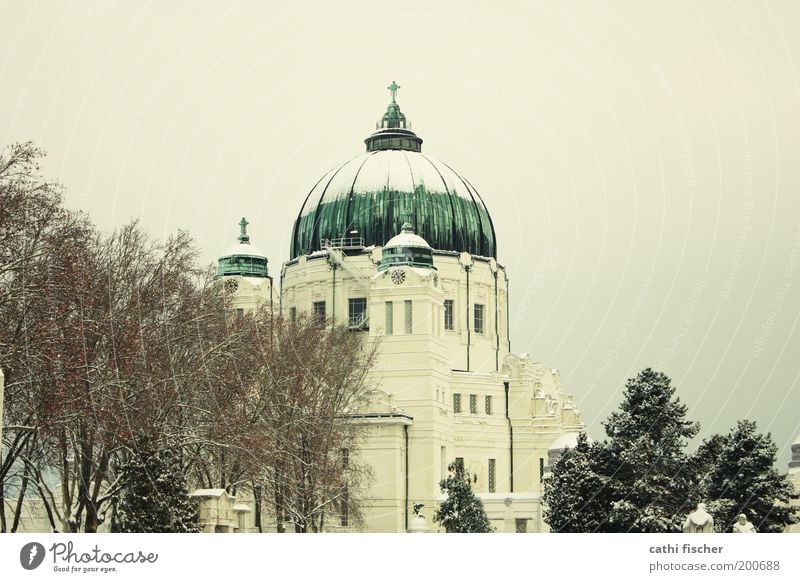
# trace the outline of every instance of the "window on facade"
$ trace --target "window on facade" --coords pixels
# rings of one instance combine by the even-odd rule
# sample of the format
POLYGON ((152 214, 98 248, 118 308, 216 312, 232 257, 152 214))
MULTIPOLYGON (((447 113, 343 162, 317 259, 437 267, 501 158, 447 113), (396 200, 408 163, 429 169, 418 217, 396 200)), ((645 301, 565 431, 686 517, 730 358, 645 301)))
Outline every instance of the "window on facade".
POLYGON ((544 458, 539 458, 539 479, 540 483, 543 482, 545 464, 544 463, 544 458))
POLYGON ((473 394, 469 394, 469 398, 470 414, 477 414, 477 395, 473 394))
POLYGON ((412 304, 412 300, 407 300, 404 302, 405 308, 405 334, 412 334, 413 317, 412 304))
POLYGON ((368 329, 367 308, 367 298, 349 298, 348 303, 348 323, 351 328, 368 329))
POLYGON ((321 322, 324 322, 326 318, 326 301, 316 301, 318 302, 313 302, 312 307, 313 314, 316 319, 321 322))
POLYGON ((455 461, 456 466, 464 467, 464 461, 463 457, 457 457, 456 456, 455 461))
POLYGON ((241 318, 244 316, 244 309, 242 308, 237 308, 236 311, 238 317, 241 318))
POLYGON ((476 333, 480 334, 484 334, 484 305, 480 304, 474 304, 474 329, 476 333))
POLYGON ((461 394, 454 393, 453 396, 453 412, 456 413, 461 413, 461 394))
POLYGON ((485 395, 485 412, 488 416, 492 414, 492 396, 487 395, 486 397, 485 395))
POLYGON ((496 490, 496 459, 488 459, 488 491, 493 494, 496 490))
POLYGON ((393 321, 394 317, 393 310, 393 302, 387 301, 385 304, 385 331, 386 335, 393 335, 393 321))
POLYGON ((447 299, 444 302, 444 326, 446 330, 454 330, 454 301, 447 299))
POLYGON ((516 533, 527 533, 527 525, 528 519, 522 518, 516 518, 515 521, 515 529, 516 533))
POLYGON ((340 450, 340 454, 342 463, 342 467, 346 469, 347 468, 349 467, 349 448, 343 448, 341 449, 340 450))
POLYGON ((291 307, 289 311, 290 315, 290 320, 292 323, 296 322, 297 316, 297 311, 296 307, 291 307))
POLYGON ((347 485, 344 485, 340 505, 341 512, 340 513, 340 525, 343 527, 349 527, 349 493, 347 485))

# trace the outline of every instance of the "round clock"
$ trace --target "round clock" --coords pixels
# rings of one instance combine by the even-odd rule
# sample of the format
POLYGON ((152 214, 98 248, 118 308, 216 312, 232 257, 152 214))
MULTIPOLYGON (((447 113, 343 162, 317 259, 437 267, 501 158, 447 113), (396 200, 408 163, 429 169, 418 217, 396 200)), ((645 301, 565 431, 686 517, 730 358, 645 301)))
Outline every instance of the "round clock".
POLYGON ((403 283, 406 279, 406 275, 404 271, 400 270, 396 270, 392 272, 391 277, 393 283, 399 285, 403 283))
POLYGON ((234 279, 230 279, 225 282, 225 290, 230 293, 231 293, 235 292, 238 288, 238 281, 234 279))

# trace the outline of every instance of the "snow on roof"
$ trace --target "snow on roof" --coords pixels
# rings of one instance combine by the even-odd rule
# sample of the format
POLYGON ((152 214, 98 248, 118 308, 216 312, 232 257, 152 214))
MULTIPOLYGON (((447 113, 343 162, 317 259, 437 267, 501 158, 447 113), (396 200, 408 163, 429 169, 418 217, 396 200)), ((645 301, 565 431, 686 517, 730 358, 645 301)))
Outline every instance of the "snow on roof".
MULTIPOLYGON (((554 440, 549 447, 548 450, 562 450, 568 447, 573 448, 577 446, 579 433, 577 432, 568 432, 561 435, 554 440)), ((593 441, 593 439, 587 435, 587 440, 590 445, 593 441)))
POLYGON ((252 256, 262 258, 266 258, 266 255, 259 249, 253 245, 249 244, 238 243, 228 247, 222 256, 224 257, 236 255, 252 256))
POLYGON ((219 488, 221 489, 198 489, 189 495, 195 497, 221 497, 222 495, 227 493, 225 489, 219 488))

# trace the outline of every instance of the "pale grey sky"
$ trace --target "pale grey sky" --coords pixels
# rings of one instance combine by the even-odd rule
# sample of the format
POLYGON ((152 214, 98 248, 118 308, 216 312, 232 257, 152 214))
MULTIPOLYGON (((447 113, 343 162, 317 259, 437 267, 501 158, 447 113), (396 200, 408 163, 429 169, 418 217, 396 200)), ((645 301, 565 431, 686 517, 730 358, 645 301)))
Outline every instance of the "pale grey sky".
POLYGON ((9 2, 0 17, 0 131, 3 142, 33 139, 50 153, 44 170, 64 183, 70 207, 86 209, 101 228, 110 229, 138 217, 155 236, 189 228, 209 262, 236 237, 239 217, 247 216, 253 241, 268 253, 273 274, 287 258, 292 222, 310 186, 330 167, 358 154, 389 100, 385 87, 394 79, 401 87, 397 99, 430 153, 466 176, 482 195, 496 224, 499 257, 511 276, 512 348, 560 370, 569 392, 574 393, 596 438, 603 435, 600 422, 618 405, 625 378, 650 365, 669 374, 705 434, 727 431, 738 418, 749 417, 774 434, 785 470, 788 445, 800 431, 800 167, 797 150, 800 133, 800 36, 800 5, 795 0, 723 2, 370 2, 129 2, 98 0, 91 2, 9 2))

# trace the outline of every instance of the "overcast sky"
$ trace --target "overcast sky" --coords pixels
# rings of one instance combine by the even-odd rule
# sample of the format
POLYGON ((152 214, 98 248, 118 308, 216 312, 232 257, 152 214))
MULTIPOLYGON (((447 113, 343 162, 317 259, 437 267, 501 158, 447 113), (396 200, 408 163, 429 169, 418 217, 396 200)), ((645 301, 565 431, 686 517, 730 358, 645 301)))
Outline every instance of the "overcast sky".
POLYGON ((619 404, 625 379, 648 365, 668 373, 704 434, 726 431, 743 416, 774 434, 785 470, 789 444, 800 431, 800 160, 797 147, 800 136, 800 4, 794 0, 673 2, 293 2, 126 2, 99 0, 92 2, 12 2, 4 4, 0 26, 0 132, 5 142, 33 139, 50 153, 43 170, 66 185, 68 206, 87 210, 102 229, 112 229, 138 217, 155 236, 190 229, 209 263, 237 236, 240 216, 248 217, 253 242, 267 253, 273 274, 288 257, 292 223, 310 187, 329 168, 364 151, 363 141, 386 108, 390 81, 399 83, 398 102, 424 143, 423 151, 450 164, 479 190, 495 222, 500 258, 511 278, 512 348, 560 370, 568 392, 575 394, 595 439, 604 435, 600 423, 619 404))

